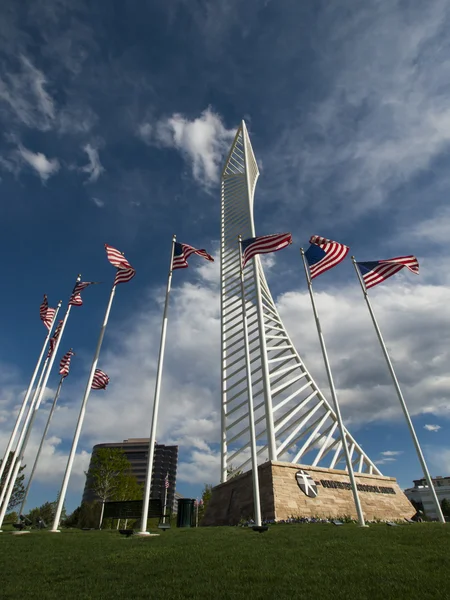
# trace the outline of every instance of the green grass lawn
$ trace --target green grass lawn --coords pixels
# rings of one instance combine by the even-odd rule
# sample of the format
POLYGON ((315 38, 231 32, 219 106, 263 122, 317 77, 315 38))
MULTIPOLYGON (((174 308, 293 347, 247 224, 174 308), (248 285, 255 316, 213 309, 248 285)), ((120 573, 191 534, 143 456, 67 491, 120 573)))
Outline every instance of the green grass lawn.
POLYGON ((224 528, 172 529, 150 538, 126 538, 115 531, 64 531, 59 534, 36 532, 20 536, 0 533, 0 599, 114 599, 155 598, 168 599, 185 598, 214 600, 223 598, 276 599, 389 599, 450 600, 450 526, 423 523, 390 528, 382 523, 363 530, 352 524, 336 527, 330 524, 273 525, 268 532, 260 534, 246 528, 224 528))

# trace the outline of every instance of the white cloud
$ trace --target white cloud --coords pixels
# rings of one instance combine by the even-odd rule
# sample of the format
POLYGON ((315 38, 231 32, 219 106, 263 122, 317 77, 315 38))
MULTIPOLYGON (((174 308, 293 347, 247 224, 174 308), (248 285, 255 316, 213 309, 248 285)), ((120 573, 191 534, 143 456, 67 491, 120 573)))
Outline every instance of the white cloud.
POLYGON ((88 154, 89 164, 85 165, 86 166, 80 168, 81 171, 90 174, 86 182, 87 183, 91 183, 97 181, 100 176, 105 170, 100 161, 99 154, 98 150, 89 143, 84 146, 83 150, 88 154))
MULTIPOLYGON (((394 364, 401 387, 411 414, 431 414, 444 418, 450 418, 449 398, 450 378, 447 372, 450 352, 440 332, 450 327, 450 317, 443 311, 430 311, 430 306, 446 306, 450 301, 450 288, 443 286, 411 283, 397 276, 389 284, 372 291, 372 304, 394 364)), ((360 289, 352 285, 315 293, 315 298, 344 418, 350 426, 373 421, 401 420, 402 412, 360 289)), ((317 382, 324 390, 328 389, 321 353, 308 296, 306 292, 287 292, 278 298, 279 311, 295 344, 317 382)))
POLYGON ((450 227, 450 207, 440 207, 433 216, 427 219, 423 220, 416 224, 401 233, 401 236, 406 239, 415 238, 419 240, 428 240, 432 239, 434 244, 435 243, 447 244, 448 242, 450 227))
POLYGON ((56 158, 52 159, 48 159, 43 153, 34 153, 31 151, 20 145, 18 149, 18 152, 22 159, 38 173, 42 181, 44 182, 51 176, 58 172, 60 166, 59 162, 56 158))
POLYGON ((70 105, 61 108, 57 116, 57 128, 60 133, 85 134, 89 133, 98 120, 98 118, 94 111, 87 106, 70 105))
POLYGON ((379 453, 384 457, 373 462, 378 465, 387 464, 391 463, 396 461, 398 459, 396 457, 404 453, 402 452, 404 451, 391 451, 387 450, 389 451, 383 451, 379 453))
POLYGON ((105 202, 99 198, 93 197, 91 199, 94 204, 99 208, 101 208, 105 206, 105 202))
POLYGON ((263 161, 280 176, 272 177, 277 186, 284 179, 281 190, 286 199, 303 197, 309 208, 336 220, 352 218, 387 201, 390 193, 425 170, 437 156, 447 151, 450 144, 450 109, 447 102, 450 72, 446 40, 448 27, 448 4, 446 0, 431 0, 416 6, 411 12, 398 2, 383 3, 371 2, 344 16, 336 4, 330 3, 320 18, 324 43, 316 65, 317 75, 327 86, 321 99, 315 100, 310 110, 303 109, 305 117, 295 117, 282 132, 277 145, 263 161), (330 182, 334 193, 324 195, 322 186, 330 182), (311 194, 321 199, 311 205, 311 194), (338 207, 346 207, 341 213, 338 207))
POLYGON ((398 456, 404 453, 402 452, 404 451, 384 451, 380 453, 380 454, 386 457, 389 457, 398 456))
POLYGON ((149 144, 178 149, 191 166, 194 178, 205 187, 209 188, 218 183, 220 170, 224 158, 236 133, 236 129, 227 130, 220 116, 209 107, 201 113, 200 117, 190 120, 178 113, 173 114, 170 118, 162 119, 153 124, 146 122, 141 124, 138 131, 140 137, 149 144))
POLYGON ((47 80, 44 74, 32 64, 30 60, 24 56, 21 56, 21 71, 14 73, 7 73, 4 78, 0 78, 0 100, 4 103, 20 122, 30 127, 36 128, 44 131, 51 128, 55 119, 55 110, 54 101, 46 89, 47 80))
POLYGON ((426 424, 424 425, 424 429, 425 429, 432 432, 437 432, 442 428, 440 425, 434 424, 426 424))
POLYGON ((429 462, 433 468, 435 474, 441 474, 441 472, 443 476, 448 476, 450 473, 450 448, 441 446, 427 447, 427 455, 429 458, 429 462))
POLYGON ((395 458, 387 457, 386 458, 375 460, 374 463, 379 465, 386 464, 393 462, 397 461, 396 460, 395 458))
POLYGON ((153 128, 151 124, 147 122, 141 124, 138 128, 138 133, 141 138, 145 141, 151 141, 152 131, 153 133, 153 128))

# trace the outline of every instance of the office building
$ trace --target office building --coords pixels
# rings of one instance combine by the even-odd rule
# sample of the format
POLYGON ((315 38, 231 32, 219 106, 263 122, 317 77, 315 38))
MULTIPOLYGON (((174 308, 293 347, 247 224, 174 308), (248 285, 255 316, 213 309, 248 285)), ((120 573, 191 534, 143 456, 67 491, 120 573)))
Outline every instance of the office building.
MULTIPOLYGON (((422 504, 426 515, 431 518, 437 518, 436 510, 432 496, 425 478, 417 480, 413 480, 414 486, 403 491, 411 502, 420 503, 422 504)), ((450 502, 450 477, 438 476, 432 479, 432 481, 440 504, 444 498, 448 499, 450 502)))
MULTIPOLYGON (((178 455, 178 446, 167 446, 163 444, 155 444, 155 449, 153 465, 151 491, 151 498, 156 498, 164 500, 165 488, 165 481, 166 474, 168 474, 169 484, 167 502, 167 507, 177 508, 175 498, 176 482, 178 455)), ((124 452, 131 465, 131 471, 136 477, 139 484, 144 485, 145 481, 148 459, 148 438, 125 439, 123 442, 98 444, 93 447, 91 462, 96 450, 103 448, 120 449, 124 452)), ((83 497, 83 502, 90 502, 96 499, 95 495, 90 488, 90 479, 88 470, 83 497)))

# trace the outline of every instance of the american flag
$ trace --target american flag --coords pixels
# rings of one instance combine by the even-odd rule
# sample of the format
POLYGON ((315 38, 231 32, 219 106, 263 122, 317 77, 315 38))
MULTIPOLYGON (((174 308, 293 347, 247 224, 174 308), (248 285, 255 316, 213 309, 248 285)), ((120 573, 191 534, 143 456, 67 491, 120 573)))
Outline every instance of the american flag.
POLYGON ((245 268, 248 261, 256 255, 274 252, 282 249, 293 243, 292 242, 292 235, 289 233, 283 233, 279 234, 274 234, 245 239, 241 241, 243 254, 243 261, 242 268, 245 268))
POLYGON ((69 305, 76 306, 81 306, 83 303, 80 292, 87 287, 93 284, 97 284, 99 282, 77 282, 74 288, 71 296, 69 300, 69 305))
POLYGON ((172 270, 183 268, 187 268, 189 266, 187 260, 192 254, 196 254, 204 258, 209 261, 214 262, 214 259, 203 249, 196 249, 189 245, 175 242, 174 253, 172 264, 172 270))
POLYGON ((60 362, 59 373, 61 375, 65 378, 69 373, 71 357, 75 354, 72 350, 69 350, 63 357, 60 362))
POLYGON ((121 283, 125 283, 129 281, 135 276, 136 272, 135 270, 120 251, 105 243, 106 254, 107 252, 107 257, 110 263, 117 268, 117 273, 114 282, 114 286, 121 283))
POLYGON ((40 307, 40 318, 48 330, 51 327, 56 310, 48 307, 48 300, 47 295, 44 295, 43 301, 40 307))
POLYGON ((349 251, 349 247, 329 239, 316 235, 312 235, 309 241, 311 245, 305 253, 309 265, 311 280, 319 275, 339 264, 347 255, 349 251))
POLYGON ((60 320, 52 336, 49 341, 50 345, 49 350, 47 356, 48 358, 52 356, 55 346, 60 334, 63 323, 63 320, 60 320))
POLYGON ((387 279, 405 267, 415 274, 419 274, 419 264, 417 258, 412 255, 407 256, 397 257, 389 259, 376 261, 362 262, 358 262, 357 264, 367 289, 371 288, 387 279))
POLYGON ((164 478, 164 483, 165 489, 168 489, 169 487, 169 477, 167 472, 165 479, 164 478))
POLYGON ((108 384, 110 380, 107 374, 101 370, 100 369, 96 369, 94 375, 93 381, 92 382, 91 389, 105 389, 108 384))
POLYGON ((129 281, 134 277, 136 273, 135 269, 131 267, 132 268, 122 269, 118 269, 116 275, 114 282, 114 285, 119 285, 117 284, 125 283, 129 281))
POLYGON ((203 506, 204 503, 202 497, 199 501, 199 506, 203 506))

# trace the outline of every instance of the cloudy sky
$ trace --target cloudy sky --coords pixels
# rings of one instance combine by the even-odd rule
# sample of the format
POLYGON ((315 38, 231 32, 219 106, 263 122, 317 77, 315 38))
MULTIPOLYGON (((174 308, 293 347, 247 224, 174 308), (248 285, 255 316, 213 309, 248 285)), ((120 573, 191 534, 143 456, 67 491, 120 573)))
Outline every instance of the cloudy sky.
MULTIPOLYGON (((256 229, 261 234, 291 230, 295 244, 277 255, 266 275, 283 319, 312 376, 328 391, 298 251, 314 233, 346 243, 361 261, 416 253, 422 274, 401 273, 370 293, 433 476, 450 474, 449 410, 450 262, 447 240, 450 229, 449 188, 450 113, 449 8, 448 0, 382 2, 266 0, 182 0, 92 4, 79 0, 5 1, 0 24, 0 241, 3 256, 2 343, 0 349, 0 443, 2 455, 46 332, 37 315, 43 292, 53 305, 68 298, 76 275, 105 283, 84 291, 84 307, 73 309, 61 346, 61 354, 72 346, 76 352, 30 497, 30 507, 55 498, 62 479, 82 395, 114 273, 102 250, 105 242, 121 249, 138 272, 134 280, 118 289, 99 364, 112 377, 108 390, 92 392, 66 504, 70 510, 79 504, 91 447, 96 443, 148 436, 164 294, 172 233, 180 240, 217 254, 219 234, 219 173, 239 121, 245 118, 261 172, 255 199, 256 229)), ((180 444, 178 489, 185 496, 199 495, 204 483, 218 483, 220 408, 218 263, 208 264, 193 256, 190 269, 174 273, 158 438, 158 442, 180 444)), ((404 488, 422 474, 351 264, 349 260, 314 281, 317 300, 344 417, 352 433, 385 475, 396 476, 404 488)), ((30 465, 58 379, 54 372, 26 455, 30 465)))

